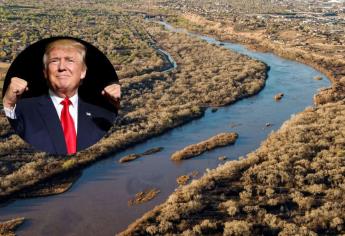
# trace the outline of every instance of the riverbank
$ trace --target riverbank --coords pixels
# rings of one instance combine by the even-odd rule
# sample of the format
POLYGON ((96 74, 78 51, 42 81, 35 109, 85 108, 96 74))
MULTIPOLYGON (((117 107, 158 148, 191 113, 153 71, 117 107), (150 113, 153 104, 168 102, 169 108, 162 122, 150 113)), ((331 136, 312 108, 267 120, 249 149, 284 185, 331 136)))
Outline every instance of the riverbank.
MULTIPOLYGON (((121 80, 123 92, 123 96, 119 120, 108 135, 92 147, 69 158, 62 156, 52 156, 33 150, 16 136, 12 134, 10 129, 5 129, 0 143, 1 167, 0 180, 0 197, 2 201, 15 197, 22 191, 26 191, 36 185, 58 174, 69 173, 73 170, 83 168, 97 160, 104 158, 118 151, 183 124, 203 115, 205 108, 212 105, 223 106, 234 102, 240 99, 257 93, 264 87, 267 67, 263 63, 204 42, 194 39, 182 34, 176 34, 164 31, 158 26, 147 23, 149 33, 153 36, 159 47, 170 53, 177 63, 178 68, 168 73, 155 72, 141 76, 121 80)), ((9 127, 6 119, 2 117, 3 127, 9 127)))
POLYGON ((131 225, 121 235, 163 235, 168 234, 191 235, 222 234, 230 235, 236 234, 263 235, 271 234, 296 235, 341 234, 345 232, 344 224, 345 214, 344 192, 345 174, 344 162, 345 130, 342 124, 345 120, 345 101, 317 106, 316 108, 309 108, 290 119, 276 132, 270 135, 264 143, 255 151, 237 161, 230 161, 216 169, 210 171, 199 179, 171 194, 167 201, 146 214, 131 225))
MULTIPOLYGON (((344 163, 345 133, 343 126, 345 111, 345 103, 342 96, 335 93, 342 90, 342 72, 333 68, 338 68, 338 61, 323 57, 317 62, 312 61, 313 55, 305 51, 301 54, 299 50, 292 51, 287 47, 277 47, 270 44, 261 43, 249 38, 242 38, 242 43, 258 43, 256 49, 263 49, 271 51, 291 59, 299 53, 298 60, 328 73, 333 84, 331 89, 324 90, 315 97, 317 104, 296 115, 286 122, 282 126, 277 132, 271 134, 258 149, 237 161, 229 161, 224 165, 208 172, 201 178, 171 194, 166 202, 156 207, 128 227, 121 235, 153 235, 157 234, 200 235, 214 234, 235 235, 269 235, 273 234, 292 235, 328 235, 341 234, 345 233, 344 223, 345 217, 344 190, 343 186, 345 181, 344 163), (327 67, 328 62, 333 66, 327 67)), ((213 31, 212 36, 217 35, 217 31, 213 31)))
MULTIPOLYGON (((242 44, 254 50, 274 53, 279 56, 284 58, 294 60, 309 65, 323 73, 332 81, 332 87, 315 95, 315 104, 324 104, 328 102, 335 102, 345 98, 345 59, 344 54, 339 53, 339 50, 335 50, 332 55, 330 48, 334 47, 333 41, 325 42, 316 50, 311 43, 302 44, 303 41, 314 42, 318 42, 323 41, 322 35, 305 35, 296 42, 296 36, 286 37, 282 37, 287 33, 285 28, 278 30, 272 34, 267 25, 267 30, 261 28, 248 31, 244 27, 243 31, 238 31, 236 23, 224 21, 218 22, 214 20, 210 20, 198 15, 190 13, 186 13, 181 15, 167 17, 167 20, 175 26, 187 29, 191 31, 211 36, 216 38, 221 41, 229 41, 242 44)), ((293 35, 298 35, 298 32, 288 32, 293 35)), ((268 25, 274 23, 265 22, 268 25)))

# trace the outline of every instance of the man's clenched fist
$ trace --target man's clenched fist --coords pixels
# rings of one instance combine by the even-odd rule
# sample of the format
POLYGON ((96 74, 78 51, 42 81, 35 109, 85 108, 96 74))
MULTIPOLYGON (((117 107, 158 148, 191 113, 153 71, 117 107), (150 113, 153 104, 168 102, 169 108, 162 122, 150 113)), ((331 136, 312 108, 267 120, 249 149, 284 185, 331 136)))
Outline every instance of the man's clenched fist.
POLYGON ((24 80, 20 78, 16 77, 12 77, 9 85, 3 98, 3 106, 7 108, 12 108, 16 105, 17 101, 19 98, 24 92, 28 90, 28 83, 24 80))
POLYGON ((103 89, 102 94, 103 95, 109 99, 112 104, 117 108, 119 108, 119 104, 121 95, 121 86, 118 84, 112 84, 107 86, 103 89))

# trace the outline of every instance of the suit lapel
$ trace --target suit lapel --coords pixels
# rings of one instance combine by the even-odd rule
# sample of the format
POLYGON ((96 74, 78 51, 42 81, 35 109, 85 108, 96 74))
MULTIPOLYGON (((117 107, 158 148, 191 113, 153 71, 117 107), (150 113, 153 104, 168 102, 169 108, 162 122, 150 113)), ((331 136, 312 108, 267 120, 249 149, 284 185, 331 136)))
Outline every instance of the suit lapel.
POLYGON ((61 154, 67 153, 65 140, 63 132, 59 118, 53 103, 48 95, 46 95, 41 97, 40 104, 38 108, 47 130, 49 134, 49 136, 56 151, 56 153, 61 154))

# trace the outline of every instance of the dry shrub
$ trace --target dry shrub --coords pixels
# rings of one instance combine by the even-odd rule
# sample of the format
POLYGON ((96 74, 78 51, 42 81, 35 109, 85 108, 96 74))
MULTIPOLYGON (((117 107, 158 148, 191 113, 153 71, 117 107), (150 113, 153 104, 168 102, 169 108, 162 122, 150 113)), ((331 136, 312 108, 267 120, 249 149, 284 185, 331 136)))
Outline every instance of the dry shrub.
POLYGON ((194 226, 192 230, 192 235, 211 235, 215 232, 216 232, 219 227, 219 223, 218 225, 217 222, 208 220, 204 220, 199 224, 194 226))
POLYGON ((11 132, 11 128, 10 124, 5 116, 1 113, 0 114, 0 137, 4 137, 10 134, 11 132))
POLYGON ((171 159, 175 161, 191 158, 199 155, 203 153, 204 152, 211 150, 217 147, 224 146, 231 144, 233 144, 236 140, 238 136, 237 134, 232 132, 233 133, 222 133, 212 137, 206 140, 196 144, 190 145, 184 148, 183 149, 172 154, 171 159))
POLYGON ((137 193, 135 197, 135 198, 132 199, 128 201, 128 205, 130 206, 144 203, 151 200, 157 196, 159 194, 160 190, 154 188, 152 189, 151 189, 137 193))
POLYGON ((335 84, 330 88, 328 88, 320 90, 319 93, 314 96, 314 103, 319 105, 324 104, 331 102, 334 102, 343 100, 345 97, 345 88, 343 84, 335 84))
POLYGON ((252 225, 245 221, 233 220, 235 221, 226 222, 224 226, 224 231, 223 235, 228 236, 247 236, 252 235, 251 233, 251 229, 252 225))
POLYGON ((225 209, 230 216, 232 216, 236 215, 237 212, 238 214, 239 208, 238 208, 239 206, 237 202, 232 200, 228 200, 228 201, 220 203, 219 206, 220 209, 225 209))
POLYGON ((76 161, 75 157, 71 157, 71 158, 67 160, 62 163, 62 168, 66 170, 70 169, 77 164, 77 159, 76 161))
POLYGON ((180 185, 184 185, 189 181, 190 177, 189 175, 181 175, 183 176, 179 176, 176 180, 178 184, 178 185, 182 186, 180 185))
POLYGON ((4 222, 0 222, 0 235, 5 236, 15 236, 14 230, 21 224, 24 222, 24 218, 17 218, 15 219, 9 220, 4 222))
POLYGON ((315 232, 308 230, 308 228, 304 226, 300 227, 299 227, 295 224, 290 223, 286 223, 282 229, 279 233, 279 236, 289 236, 293 235, 308 236, 317 236, 317 234, 315 232))
POLYGON ((163 151, 163 147, 158 147, 156 148, 152 148, 142 153, 134 154, 130 154, 121 158, 120 157, 119 163, 129 162, 137 159, 141 157, 146 155, 150 155, 161 151, 162 149, 163 151))
POLYGON ((120 157, 119 163, 122 163, 132 161, 137 159, 141 157, 143 155, 135 154, 130 154, 126 156, 125 156, 121 158, 120 157))

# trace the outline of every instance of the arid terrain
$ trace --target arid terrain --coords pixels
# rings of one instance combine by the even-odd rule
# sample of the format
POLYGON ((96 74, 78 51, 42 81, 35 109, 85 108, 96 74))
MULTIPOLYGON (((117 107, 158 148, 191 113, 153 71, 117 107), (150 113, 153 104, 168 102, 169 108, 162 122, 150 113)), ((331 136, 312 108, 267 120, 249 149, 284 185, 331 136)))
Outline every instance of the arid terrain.
POLYGON ((284 124, 279 131, 273 134, 262 144, 260 148, 237 161, 230 161, 218 168, 209 172, 199 179, 173 193, 165 203, 157 207, 128 228, 122 235, 163 235, 167 234, 190 235, 321 235, 338 235, 344 233, 344 144, 344 131, 343 126, 345 109, 344 102, 341 101, 307 109, 284 124))
POLYGON ((63 173, 70 173, 119 150, 175 127, 202 115, 205 107, 231 104, 239 99, 258 93, 264 86, 267 68, 263 63, 181 34, 165 31, 160 25, 144 20, 147 16, 167 21, 177 27, 212 36, 224 41, 239 42, 257 50, 271 51, 281 56, 308 64, 325 73, 332 82, 332 87, 321 91, 315 97, 315 106, 308 108, 288 121, 256 150, 236 161, 231 161, 174 192, 167 201, 133 223, 122 235, 156 235, 173 234, 196 235, 319 235, 345 234, 344 223, 345 217, 344 192, 345 174, 344 149, 345 131, 343 126, 345 107, 345 61, 344 2, 332 3, 309 1, 300 3, 289 1, 178 1, 115 1, 93 2, 89 5, 83 1, 66 4, 61 11, 50 10, 61 1, 43 1, 38 4, 23 0, 0 5, 2 23, 0 60, 5 63, 11 63, 17 54, 28 45, 42 38, 64 34, 80 37, 96 46, 108 56, 118 73, 123 91, 119 120, 106 137, 96 145, 77 154, 76 158, 56 157, 33 150, 12 132, 5 117, 0 118, 0 195, 2 201, 15 197, 56 175, 63 173), (168 73, 161 72, 168 62, 156 51, 155 47, 161 48, 170 54, 179 66, 168 73))
MULTIPOLYGON (((332 88, 322 90, 315 97, 315 106, 307 109, 288 121, 276 132, 271 135, 258 149, 237 161, 232 161, 204 175, 201 179, 197 180, 173 193, 166 202, 145 215, 121 234, 126 235, 148 235, 163 234, 202 235, 331 235, 344 233, 344 181, 343 140, 345 136, 342 121, 344 117, 344 78, 345 73, 344 42, 344 2, 328 10, 322 6, 316 6, 309 12, 298 13, 304 6, 292 7, 281 5, 285 12, 289 9, 289 14, 278 14, 274 12, 265 15, 260 11, 248 13, 242 8, 242 14, 219 12, 213 15, 212 8, 206 9, 196 3, 185 6, 182 14, 165 18, 177 27, 186 28, 192 31, 217 37, 221 40, 243 43, 254 49, 274 52, 281 56, 308 64, 328 75, 332 82, 332 88), (224 16, 233 16, 230 20, 224 16)), ((165 4, 173 9, 177 7, 172 1, 165 4)))
MULTIPOLYGON (((114 15, 119 14, 118 27, 112 23, 106 26, 88 22, 83 29, 85 39, 104 49, 106 54, 111 52, 105 49, 109 45, 105 40, 103 46, 99 46, 99 42, 87 36, 93 37, 95 30, 107 30, 118 33, 122 37, 130 28, 132 33, 129 37, 135 37, 130 42, 132 48, 128 54, 122 55, 124 61, 129 60, 128 64, 116 61, 117 51, 113 51, 115 56, 108 55, 116 69, 120 67, 119 74, 123 97, 118 122, 104 139, 96 145, 86 150, 76 154, 76 158, 68 158, 61 156, 51 156, 45 153, 35 151, 12 132, 5 117, 1 117, 1 128, 0 157, 1 166, 0 179, 1 199, 4 200, 17 194, 55 175, 63 173, 69 173, 74 169, 82 167, 98 159, 103 158, 117 151, 189 121, 194 118, 202 116, 206 106, 220 106, 233 103, 237 100, 256 93, 264 86, 267 68, 263 63, 187 36, 188 35, 171 33, 162 29, 158 24, 146 22, 142 15, 114 12, 116 8, 106 11, 102 8, 102 15, 112 19, 114 15), (134 77, 128 68, 134 67, 130 58, 140 45, 150 45, 153 41, 156 46, 169 52, 179 67, 168 73, 146 70, 150 66, 137 67, 134 77), (113 31, 108 27, 114 27, 118 31, 113 31), (141 30, 141 33, 136 32, 135 27, 141 30)), ((2 6, 3 11, 10 12, 21 8, 34 9, 24 13, 45 17, 48 11, 44 6, 30 6, 30 2, 20 5, 6 5, 2 6)), ((14 21, 8 12, 6 29, 10 32, 23 30, 25 20, 28 16, 18 16, 14 21)), ((154 49, 148 47, 145 60, 150 63, 155 56, 162 62, 160 67, 164 67, 164 59, 159 56, 154 49)), ((85 5, 77 5, 72 7, 80 7, 78 15, 73 16, 78 19, 80 12, 89 12, 85 5)), ((78 24, 69 24, 68 32, 72 35, 78 24)), ((23 42, 13 36, 9 41, 17 43, 23 42)), ((100 37, 104 38, 108 34, 101 31, 100 37)), ((49 23, 46 27, 54 29, 54 21, 50 27, 49 23)), ((99 12, 93 10, 93 14, 98 17, 99 12)), ((53 31, 52 35, 65 32, 53 31)), ((10 53, 15 55, 19 50, 10 53)), ((68 7, 65 12, 71 12, 68 7)), ((49 11, 53 16, 55 11, 49 11)), ((3 61, 8 61, 6 55, 3 61)), ((57 14, 63 14, 60 10, 57 14)))

